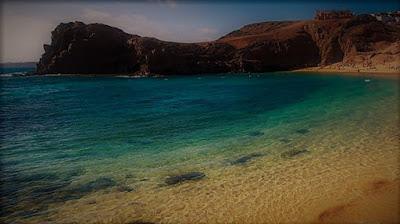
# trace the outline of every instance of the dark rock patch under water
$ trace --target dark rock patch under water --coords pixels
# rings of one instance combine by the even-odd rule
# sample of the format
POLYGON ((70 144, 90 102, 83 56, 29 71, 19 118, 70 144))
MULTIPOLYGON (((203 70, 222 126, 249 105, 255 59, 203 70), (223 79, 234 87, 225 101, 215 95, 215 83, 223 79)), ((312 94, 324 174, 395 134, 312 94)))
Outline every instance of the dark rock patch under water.
POLYGON ((136 221, 132 221, 125 224, 154 224, 156 223, 145 221, 138 220, 136 221))
POLYGON ((116 186, 117 184, 118 183, 111 178, 107 177, 99 177, 101 178, 97 178, 97 179, 82 185, 74 189, 73 190, 80 193, 88 193, 116 186))
POLYGON ((18 179, 21 182, 30 183, 35 182, 54 181, 58 179, 58 177, 56 174, 52 173, 40 173, 36 174, 28 175, 22 177, 18 179))
POLYGON ((279 141, 283 143, 288 143, 292 141, 289 139, 284 138, 279 140, 279 141))
POLYGON ((78 168, 76 169, 75 169, 66 173, 67 178, 72 178, 76 177, 81 176, 84 174, 85 174, 86 170, 82 168, 78 168))
MULTIPOLYGON (((130 192, 136 190, 133 188, 124 184, 120 184, 110 177, 100 177, 89 182, 78 185, 72 185, 72 177, 81 175, 85 171, 77 169, 69 173, 64 173, 61 177, 59 176, 47 173, 24 176, 24 178, 18 178, 17 182, 14 182, 14 186, 30 185, 23 193, 11 192, 1 188, 1 196, 2 204, 5 203, 5 206, 0 211, 0 215, 3 216, 10 214, 15 217, 25 218, 29 218, 34 216, 46 214, 48 209, 42 206, 66 201, 79 199, 94 192, 113 188, 117 191, 124 192, 130 192), (17 203, 22 203, 31 206, 27 207, 24 206, 16 208, 17 203), (2 195, 8 195, 5 199, 2 195)), ((169 185, 177 184, 186 181, 202 179, 206 175, 197 171, 167 178, 165 182, 169 185)), ((7 185, 10 190, 13 187, 7 185)))
POLYGON ((302 134, 306 134, 310 132, 310 130, 308 129, 300 129, 296 130, 296 133, 302 134))
POLYGON ((232 166, 233 165, 241 165, 245 164, 250 161, 256 158, 263 156, 265 154, 257 153, 251 153, 253 154, 249 154, 241 157, 237 159, 230 162, 232 166))
POLYGON ((68 181, 61 181, 59 182, 47 183, 44 185, 35 186, 31 191, 31 195, 30 193, 31 198, 35 199, 36 200, 49 200, 52 198, 52 194, 54 194, 66 187, 72 182, 68 181))
POLYGON ((127 179, 134 178, 135 176, 131 174, 126 174, 125 177, 127 179))
POLYGON ((309 153, 309 150, 305 149, 299 150, 295 149, 297 150, 292 150, 281 153, 281 157, 284 158, 290 158, 301 155, 307 153, 309 153))
POLYGON ((42 215, 46 213, 47 208, 32 208, 34 209, 20 211, 16 213, 16 217, 17 216, 21 218, 26 219, 36 216, 42 215))
POLYGON ((206 175, 204 173, 200 172, 188 172, 190 173, 185 173, 180 175, 172 176, 169 177, 165 179, 165 184, 169 185, 173 185, 181 183, 186 181, 190 181, 203 179, 206 175))
POLYGON ((97 203, 97 201, 93 199, 90 200, 85 203, 92 205, 97 203))
POLYGON ((126 185, 121 185, 117 187, 116 190, 120 192, 130 192, 134 191, 134 188, 131 187, 126 185))
POLYGON ((249 132, 248 135, 252 137, 258 137, 264 135, 264 133, 260 131, 251 131, 253 132, 249 132))
POLYGON ((47 206, 52 203, 59 202, 60 200, 60 195, 63 195, 66 188, 71 184, 73 175, 74 177, 76 173, 66 173, 59 175, 49 172, 41 172, 43 173, 27 174, 12 174, 7 177, 7 181, 2 184, 2 188, 0 189, 1 203, 2 207, 0 210, 0 216, 10 215, 10 217, 29 218, 35 216, 42 215, 47 213, 47 206))
POLYGON ((96 179, 85 184, 73 187, 69 189, 63 190, 57 195, 57 201, 62 201, 75 200, 83 197, 93 192, 107 189, 112 187, 117 186, 118 183, 111 178, 107 177, 101 177, 96 179))

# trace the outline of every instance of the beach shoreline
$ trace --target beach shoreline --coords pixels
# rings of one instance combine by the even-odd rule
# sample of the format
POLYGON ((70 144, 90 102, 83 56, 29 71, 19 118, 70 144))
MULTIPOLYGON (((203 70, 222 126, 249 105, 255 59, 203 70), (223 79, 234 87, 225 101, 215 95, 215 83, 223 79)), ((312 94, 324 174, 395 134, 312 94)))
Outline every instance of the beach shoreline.
MULTIPOLYGON (((20 165, 25 171, 28 167, 33 171, 18 174, 20 179, 29 180, 20 184, 16 180, 7 186, 14 195, 33 195, 15 206, 9 203, 10 215, 3 218, 0 222, 43 223, 206 223, 348 223, 365 222, 398 223, 400 175, 398 153, 399 142, 398 111, 398 80, 339 75, 328 76, 282 72, 261 75, 253 80, 246 74, 237 77, 220 79, 219 74, 210 79, 181 78, 167 81, 151 79, 126 82, 119 79, 99 79, 95 82, 73 78, 54 79, 49 77, 33 80, 23 77, 4 79, 8 94, 7 114, 25 117, 19 108, 23 103, 30 105, 33 99, 38 98, 37 106, 58 100, 60 110, 51 112, 62 117, 67 109, 62 107, 81 108, 81 97, 93 109, 64 120, 68 127, 52 138, 55 153, 48 159, 39 159, 44 162, 41 169, 34 169, 35 160, 20 165), (283 98, 293 100, 273 109, 268 102, 275 102, 283 98), (122 102, 126 108, 115 115, 114 101, 122 102), (31 94, 23 101, 15 101, 13 97, 27 92, 31 94), (116 127, 103 135, 99 133, 103 126, 116 127), (132 108, 150 108, 137 114, 131 114, 132 108), (241 117, 227 112, 240 110, 245 112, 241 117), (93 110, 100 111, 107 117, 93 116, 93 110), (193 105, 192 110, 182 109, 182 104, 193 105), (236 121, 218 123, 222 118, 236 121), (87 133, 87 139, 81 140, 81 133, 87 133), (25 84, 18 92, 14 86, 25 84), (71 155, 62 154, 73 147, 71 155), (86 93, 82 95, 69 95, 73 92, 86 93), (157 112, 160 116, 143 116, 157 112), (228 135, 213 138, 221 132, 228 135), (233 90, 237 95, 225 90, 239 87, 233 90), (189 111, 196 117, 186 117, 189 111), (217 125, 209 131, 211 122, 217 125), (58 146, 59 136, 63 136, 63 140, 58 146), (69 100, 80 98, 71 105, 69 100), (126 133, 114 136, 111 132, 126 133), (199 111, 199 106, 210 109, 199 111), (102 105, 111 105, 107 111, 102 105), (207 121, 196 122, 199 117, 207 121), (40 86, 36 83, 53 83, 40 86), (26 187, 25 182, 36 188, 26 187), (92 146, 94 140, 100 145, 92 146), (132 130, 133 121, 137 129, 132 130), (207 118, 212 113, 214 119, 207 118), (139 133, 145 137, 135 137, 139 133), (205 131, 192 131, 200 128, 205 131), (74 135, 68 136, 72 129, 74 135)), ((50 133, 40 129, 29 130, 23 127, 13 132, 9 131, 11 136, 34 136, 38 131, 46 141, 50 133)), ((59 125, 52 120, 46 123, 48 115, 38 110, 43 119, 38 120, 50 130, 59 125)), ((11 153, 15 139, 10 139, 4 144, 11 153)), ((19 169, 12 163, 14 158, 8 157, 8 170, 19 169)), ((48 143, 39 148, 48 154, 48 143)), ((35 122, 30 115, 24 123, 35 122)), ((28 144, 22 151, 30 153, 28 144)), ((19 158, 24 159, 29 154, 21 154, 19 158)))
MULTIPOLYGON (((400 219, 397 212, 399 208, 400 182, 398 164, 398 117, 395 113, 394 101, 389 102, 386 94, 375 97, 359 97, 346 95, 352 102, 334 101, 327 103, 323 108, 315 107, 305 101, 303 106, 307 114, 324 116, 323 110, 330 111, 329 115, 317 122, 315 117, 307 122, 315 124, 309 129, 297 129, 293 135, 286 133, 284 141, 279 141, 275 134, 284 129, 293 129, 293 126, 278 127, 274 129, 259 130, 263 135, 252 137, 251 144, 237 146, 245 150, 235 156, 215 155, 216 163, 188 163, 152 171, 144 175, 151 181, 143 182, 125 182, 135 190, 128 192, 123 192, 111 189, 108 193, 97 192, 77 200, 71 200, 56 206, 57 212, 49 215, 49 219, 64 223, 71 222, 86 223, 224 223, 356 223, 361 221, 367 223, 397 223, 400 219), (204 178, 173 185, 160 185, 169 174, 176 170, 183 172, 194 171, 205 173, 204 178), (242 164, 232 164, 233 159, 249 158, 253 155, 259 155, 242 164), (336 111, 336 105, 340 105, 341 109, 336 111), (340 117, 334 116, 335 110, 340 117), (371 115, 363 111, 372 111, 371 115)), ((280 116, 285 116, 284 111, 295 117, 296 110, 286 108, 275 113, 280 116)), ((131 164, 134 160, 128 157, 114 164, 131 164)), ((42 223, 43 217, 32 218, 32 223, 42 223)), ((360 79, 361 86, 377 87, 372 83, 365 83, 360 79)), ((377 89, 372 89, 371 94, 377 93, 377 89)), ((179 158, 179 152, 171 157, 179 158)), ((384 83, 392 83, 386 79, 384 83)), ((303 128, 308 125, 298 125, 303 128)), ((115 168, 111 170, 124 170, 115 168)))
POLYGON ((377 66, 373 69, 369 68, 361 68, 357 66, 346 66, 340 63, 339 63, 327 66, 323 66, 309 67, 299 69, 291 70, 293 72, 303 72, 322 73, 331 74, 333 73, 338 74, 336 73, 344 74, 360 76, 393 76, 397 77, 400 76, 400 70, 398 69, 390 68, 387 66, 377 66))
POLYGON ((95 223, 103 221, 107 223, 126 223, 138 221, 145 221, 151 223, 203 223, 224 222, 228 216, 231 223, 273 223, 277 221, 288 223, 300 220, 304 223, 354 223, 361 219, 367 222, 374 222, 378 220, 384 223, 398 222, 400 217, 395 211, 399 209, 398 203, 399 187, 398 169, 394 169, 392 173, 386 171, 394 168, 398 162, 395 150, 392 148, 376 157, 377 150, 364 153, 343 151, 339 155, 334 152, 327 152, 313 158, 308 155, 278 162, 268 159, 261 159, 248 166, 222 170, 208 170, 208 178, 198 181, 185 183, 172 187, 140 189, 133 193, 125 192, 114 192, 110 194, 96 195, 64 204, 53 218, 56 220, 95 223), (209 203, 209 201, 225 201, 224 207, 219 203, 209 203), (91 201, 98 201, 95 207, 87 204, 91 201), (351 164, 357 157, 360 162, 351 164), (300 173, 302 178, 292 178, 300 173), (91 219, 87 214, 94 214, 91 219))

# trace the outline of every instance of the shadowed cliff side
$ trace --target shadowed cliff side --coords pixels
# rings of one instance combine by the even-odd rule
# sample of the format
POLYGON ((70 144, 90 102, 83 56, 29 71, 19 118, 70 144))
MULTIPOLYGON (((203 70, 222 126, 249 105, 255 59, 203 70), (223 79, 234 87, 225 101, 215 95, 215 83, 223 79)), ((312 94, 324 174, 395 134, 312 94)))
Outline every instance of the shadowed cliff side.
POLYGON ((61 24, 52 32, 51 45, 44 45, 45 52, 42 56, 37 66, 37 73, 118 73, 127 72, 135 69, 136 64, 131 62, 136 61, 136 53, 130 47, 127 41, 131 36, 116 28, 100 24, 92 24, 86 25, 80 22, 61 24))
POLYGON ((286 70, 323 65, 327 65, 339 62, 350 63, 379 63, 398 59, 400 52, 395 50, 400 40, 400 30, 398 24, 386 24, 369 15, 360 15, 347 18, 337 18, 323 20, 268 22, 247 25, 240 29, 232 32, 215 41, 199 43, 178 43, 162 41, 157 39, 128 34, 119 29, 101 24, 85 24, 81 22, 61 23, 52 33, 52 40, 51 45, 44 45, 45 52, 39 62, 37 68, 37 74, 57 73, 68 74, 128 74, 139 75, 162 74, 162 75, 231 72, 257 72, 286 70))
POLYGON ((91 24, 87 25, 81 22, 61 23, 52 33, 52 41, 51 45, 44 45, 45 52, 39 62, 37 68, 37 73, 42 74, 50 73, 73 74, 136 74, 140 75, 159 74, 186 74, 216 72, 226 72, 230 71, 232 67, 230 63, 234 53, 235 48, 228 44, 209 42, 211 43, 195 44, 176 43, 161 41, 154 38, 142 37, 125 33, 121 30, 102 24, 91 24))

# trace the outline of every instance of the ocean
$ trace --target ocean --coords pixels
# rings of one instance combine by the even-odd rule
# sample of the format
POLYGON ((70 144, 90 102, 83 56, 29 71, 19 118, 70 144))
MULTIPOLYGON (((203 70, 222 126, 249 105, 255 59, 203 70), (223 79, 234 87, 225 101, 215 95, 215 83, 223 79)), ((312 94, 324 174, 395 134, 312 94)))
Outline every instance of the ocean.
POLYGON ((284 72, 257 74, 223 74, 143 78, 72 76, 27 76, 1 75, 1 180, 2 222, 40 223, 44 222, 65 223, 87 223, 96 222, 125 223, 136 220, 158 223, 240 222, 245 221, 256 223, 261 220, 282 222, 295 220, 312 221, 311 208, 318 208, 316 213, 354 197, 349 191, 357 191, 356 183, 360 185, 378 179, 395 182, 400 177, 397 163, 399 130, 398 79, 363 76, 328 75, 284 72), (333 193, 343 192, 342 196, 325 196, 333 193), (308 212, 296 210, 299 206, 308 212))

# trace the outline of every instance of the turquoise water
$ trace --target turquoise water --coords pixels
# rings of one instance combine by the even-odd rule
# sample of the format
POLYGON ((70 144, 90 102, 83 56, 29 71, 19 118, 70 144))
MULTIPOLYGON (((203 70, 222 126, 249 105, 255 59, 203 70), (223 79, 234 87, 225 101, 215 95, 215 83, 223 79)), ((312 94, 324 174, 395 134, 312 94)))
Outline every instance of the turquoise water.
POLYGON ((77 199, 96 191, 140 180, 147 181, 155 186, 163 183, 163 177, 178 171, 192 171, 210 169, 225 161, 230 161, 240 155, 252 153, 255 145, 267 147, 278 142, 288 142, 301 137, 334 118, 339 120, 351 118, 355 123, 375 114, 378 105, 392 105, 391 111, 395 111, 398 89, 397 81, 385 79, 358 77, 307 75, 288 73, 271 73, 254 75, 240 74, 235 75, 221 74, 203 76, 155 78, 47 76, 39 77, 1 77, 1 148, 3 216, 10 220, 17 218, 29 218, 47 213, 52 204, 77 199), (371 115, 365 112, 369 107, 371 115))

